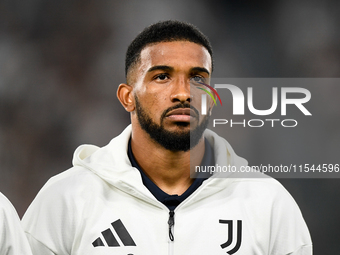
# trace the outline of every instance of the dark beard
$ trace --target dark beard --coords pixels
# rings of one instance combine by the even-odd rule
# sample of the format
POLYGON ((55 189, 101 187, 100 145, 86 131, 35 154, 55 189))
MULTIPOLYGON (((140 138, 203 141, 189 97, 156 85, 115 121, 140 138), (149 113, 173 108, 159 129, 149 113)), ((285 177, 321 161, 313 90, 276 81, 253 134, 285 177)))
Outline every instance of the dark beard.
MULTIPOLYGON (((205 129, 207 128, 209 120, 209 115, 205 116, 201 124, 198 125, 194 130, 190 131, 176 132, 172 132, 164 129, 163 124, 163 120, 167 113, 175 109, 182 108, 190 108, 195 111, 197 116, 200 116, 198 111, 188 103, 180 104, 174 106, 164 111, 161 116, 160 125, 154 122, 142 107, 136 95, 135 97, 136 109, 137 118, 143 130, 147 132, 153 140, 154 140, 166 149, 174 152, 181 151, 187 151, 195 147, 198 143, 202 136, 205 129)), ((186 126, 191 124, 179 122, 176 124, 179 126, 186 126)))

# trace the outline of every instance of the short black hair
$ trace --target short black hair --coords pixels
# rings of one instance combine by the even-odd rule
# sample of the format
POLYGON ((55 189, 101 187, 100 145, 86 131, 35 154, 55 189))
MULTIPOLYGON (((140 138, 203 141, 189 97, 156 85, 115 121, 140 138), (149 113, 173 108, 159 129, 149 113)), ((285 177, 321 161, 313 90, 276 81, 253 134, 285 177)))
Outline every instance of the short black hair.
POLYGON ((199 44, 206 48, 211 56, 211 59, 213 59, 213 53, 211 45, 208 38, 196 27, 192 24, 180 21, 172 20, 158 22, 147 27, 132 41, 127 50, 125 62, 125 74, 127 78, 129 69, 137 63, 140 59, 140 53, 146 46, 150 44, 162 42, 183 41, 187 41, 199 44))

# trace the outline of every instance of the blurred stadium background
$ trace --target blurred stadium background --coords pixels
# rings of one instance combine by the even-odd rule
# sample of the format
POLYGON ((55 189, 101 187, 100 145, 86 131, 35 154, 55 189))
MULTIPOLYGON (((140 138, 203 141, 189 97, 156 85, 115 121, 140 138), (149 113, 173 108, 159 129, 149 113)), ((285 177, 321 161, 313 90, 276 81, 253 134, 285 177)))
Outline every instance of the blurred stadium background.
MULTIPOLYGON (((316 1, 306 0, 298 1, 288 0, 284 1, 210 0, 167 1, 65 0, 54 1, 50 0, 0 0, 0 191, 10 199, 21 216, 44 183, 52 176, 71 167, 72 153, 79 144, 90 143, 102 146, 123 130, 129 122, 129 116, 120 105, 115 95, 117 86, 124 81, 124 55, 128 44, 144 27, 159 20, 176 19, 191 22, 201 29, 211 40, 215 54, 215 77, 340 77, 340 2, 334 0, 316 1)), ((337 254, 340 250, 340 206, 339 189, 340 179, 285 179, 280 180, 297 201, 309 226, 314 244, 314 254, 337 254)), ((323 125, 315 136, 325 137, 336 153, 340 151, 339 146, 332 138, 339 138, 340 130, 334 129, 334 122, 339 123, 339 108, 334 108, 332 112, 326 114, 323 125)), ((249 148, 257 148, 259 141, 237 132, 231 139, 237 153, 244 156, 243 150, 250 153, 249 148)), ((324 103, 336 102, 339 95, 335 93, 328 93, 324 103)), ((269 155, 276 150, 269 146, 261 149, 261 155, 269 155)), ((297 142, 301 141, 310 137, 296 137, 297 142)), ((250 164, 254 164, 250 155, 250 164)))

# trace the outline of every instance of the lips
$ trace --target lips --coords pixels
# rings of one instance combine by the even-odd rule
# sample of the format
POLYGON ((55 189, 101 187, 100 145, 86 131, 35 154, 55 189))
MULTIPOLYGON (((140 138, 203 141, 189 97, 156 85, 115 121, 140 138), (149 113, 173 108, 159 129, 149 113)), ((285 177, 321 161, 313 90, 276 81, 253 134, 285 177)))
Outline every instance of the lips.
POLYGON ((173 121, 180 122, 189 122, 193 120, 196 116, 195 112, 189 108, 180 108, 170 111, 165 117, 173 121))

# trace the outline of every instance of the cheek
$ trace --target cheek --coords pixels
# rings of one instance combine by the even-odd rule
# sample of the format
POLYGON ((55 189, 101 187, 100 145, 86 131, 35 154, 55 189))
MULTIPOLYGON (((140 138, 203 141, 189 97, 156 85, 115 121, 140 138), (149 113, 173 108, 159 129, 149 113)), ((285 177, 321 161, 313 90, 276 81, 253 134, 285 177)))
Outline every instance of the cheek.
POLYGON ((157 106, 158 105, 160 100, 160 96, 156 93, 153 94, 149 96, 150 102, 153 106, 157 106))
POLYGON ((163 97, 156 93, 144 93, 138 96, 138 97, 141 104, 144 108, 147 111, 151 114, 153 115, 157 115, 157 112, 161 111, 162 107, 163 104, 164 106, 164 102, 163 97))
POLYGON ((161 115, 165 109, 171 106, 168 102, 168 98, 164 95, 158 94, 156 95, 154 95, 153 102, 154 110, 156 115, 161 115))
POLYGON ((202 95, 206 94, 207 95, 207 99, 209 102, 210 96, 208 95, 203 91, 199 89, 195 88, 191 90, 192 104, 196 106, 201 104, 202 99, 202 95))
POLYGON ((159 92, 154 93, 150 93, 148 97, 149 97, 149 100, 152 105, 156 107, 160 107, 164 106, 164 105, 167 100, 167 96, 165 94, 158 91, 159 92))
POLYGON ((198 98, 196 97, 200 98, 202 94, 206 93, 203 90, 199 89, 200 88, 196 86, 191 84, 190 87, 190 95, 194 98, 198 98))

